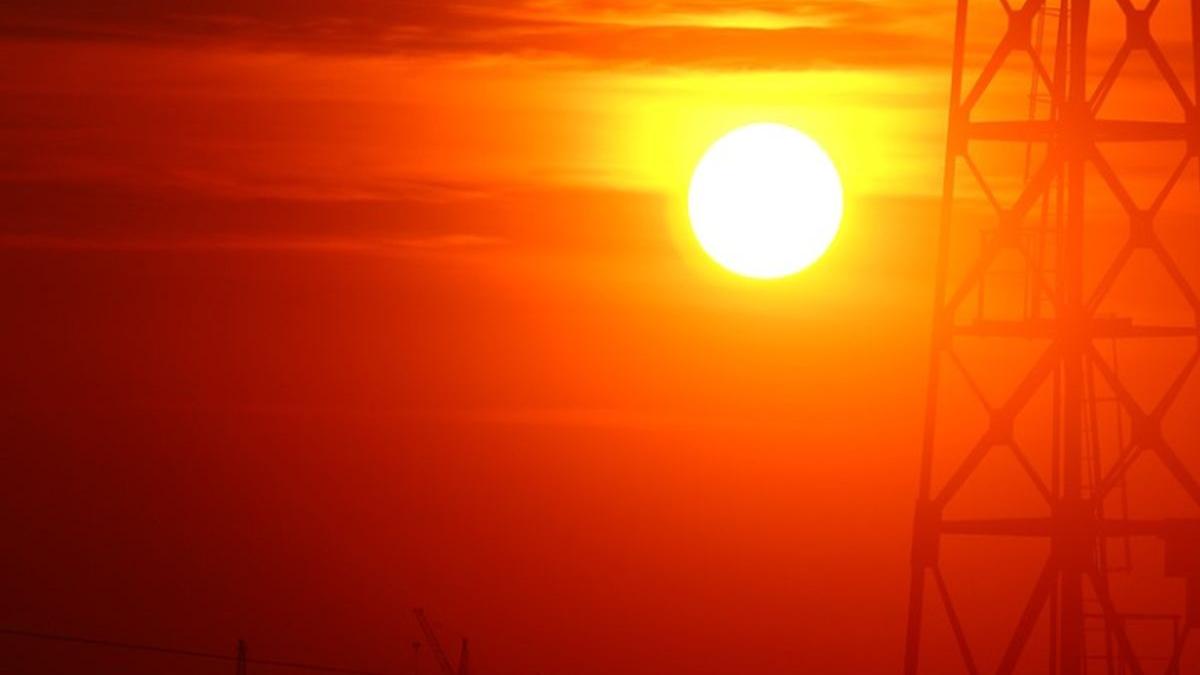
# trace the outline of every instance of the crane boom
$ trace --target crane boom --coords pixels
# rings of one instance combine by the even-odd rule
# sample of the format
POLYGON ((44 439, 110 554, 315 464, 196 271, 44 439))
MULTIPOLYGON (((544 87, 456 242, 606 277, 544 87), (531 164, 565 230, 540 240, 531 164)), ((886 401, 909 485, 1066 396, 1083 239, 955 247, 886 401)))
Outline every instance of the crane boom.
POLYGON ((432 627, 427 618, 423 609, 417 608, 414 613, 431 651, 432 651, 439 667, 440 675, 456 675, 456 674, 449 660, 441 646, 432 627))

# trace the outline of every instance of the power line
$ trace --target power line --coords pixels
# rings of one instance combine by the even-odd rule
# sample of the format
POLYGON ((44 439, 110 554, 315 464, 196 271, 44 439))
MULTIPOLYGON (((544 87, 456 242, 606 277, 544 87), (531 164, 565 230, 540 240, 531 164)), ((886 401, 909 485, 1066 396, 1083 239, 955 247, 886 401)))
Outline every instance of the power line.
MULTIPOLYGON (((212 652, 182 649, 153 645, 124 642, 6 628, 0 628, 0 635, 29 639, 60 642, 162 654, 191 658, 226 661, 230 662, 239 660, 237 656, 212 652)), ((392 675, 387 673, 281 660, 250 658, 245 658, 244 663, 302 670, 313 672, 338 673, 344 675, 392 675)))

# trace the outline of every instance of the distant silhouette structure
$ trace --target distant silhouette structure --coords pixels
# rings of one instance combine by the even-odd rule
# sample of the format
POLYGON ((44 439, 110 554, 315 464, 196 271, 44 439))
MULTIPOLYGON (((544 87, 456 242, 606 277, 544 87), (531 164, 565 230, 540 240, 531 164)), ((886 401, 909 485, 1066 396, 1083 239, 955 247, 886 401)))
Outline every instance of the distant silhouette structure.
POLYGON ((459 661, 457 671, 453 666, 442 648, 439 640, 423 609, 414 609, 415 616, 438 666, 439 675, 470 675, 469 664, 469 652, 467 639, 462 639, 459 661))
MULTIPOLYGON (((1188 638, 1200 622, 1200 485, 1193 475, 1198 417, 1176 406, 1200 358, 1200 302, 1185 269, 1159 232, 1164 208, 1200 150, 1200 112, 1193 97, 1200 83, 1200 1, 1152 0, 1140 8, 1128 0, 1061 0, 1061 4, 990 2, 1007 24, 997 45, 969 44, 968 15, 985 3, 957 1, 933 332, 919 488, 912 547, 912 569, 904 674, 1049 672, 1053 675, 1198 673, 1200 663, 1182 664, 1188 638), (1021 610, 1009 634, 997 637, 996 664, 982 664, 956 603, 968 592, 954 593, 942 570, 948 540, 966 548, 994 541, 1009 546, 1018 539, 1045 547, 1045 562, 1021 610), (1001 453, 1029 492, 1040 513, 950 515, 964 486, 984 480, 980 467, 1001 453), (1182 320, 1166 321, 1123 315, 1111 293, 1137 256, 1179 297, 1182 320), (1178 105, 1165 120, 1110 113, 1104 105, 1134 55, 1152 65, 1137 86, 1156 79, 1178 105), (1027 98, 1010 118, 983 119, 979 105, 1017 63, 1034 72, 1027 98), (1148 173, 1123 170, 1110 156, 1129 151, 1167 163, 1148 204, 1128 186, 1148 173), (977 158, 987 151, 1024 153, 1024 166, 1008 200, 977 158), (1113 57, 1099 59, 1088 35, 1098 8, 1122 17, 1124 38, 1113 57), (1148 492, 1178 491, 1184 514, 1143 516, 1130 506, 1130 496, 1148 492), (922 652, 934 614, 961 669, 929 668, 922 652), (1191 17, 1182 24, 1190 39, 1163 47, 1155 38, 1154 18, 1168 4, 1191 17), (1132 372, 1118 354, 1133 350, 1159 366, 1173 365, 1160 387, 1147 385, 1150 367, 1132 372), (1153 596, 1168 609, 1146 612, 1136 586, 1148 578, 1160 578, 1173 593, 1153 596), (967 439, 952 438, 973 418, 945 412, 965 399, 981 403, 978 427, 967 439), (1112 255, 1102 255, 1097 223, 1111 215, 1118 223, 1112 255), (1022 661, 1035 631, 1045 643, 1045 661, 1022 661), (1014 380, 989 392, 982 380, 1003 370, 1014 380), (1131 470, 1147 463, 1159 465, 1151 486, 1131 470), (966 60, 988 48, 978 73, 968 78, 966 60), (1193 81, 1184 86, 1179 54, 1187 55, 1193 81), (965 254, 957 238, 965 232, 979 244, 965 254), (962 356, 987 353, 981 369, 962 356), (1042 440, 1028 444, 1024 435, 1037 426, 1042 440), (957 188, 975 191, 974 208, 957 188), (1114 206, 1107 212, 1096 203, 1100 195, 1114 206), (1167 429, 1184 429, 1181 445, 1167 429), (1112 589, 1133 584, 1133 591, 1119 595, 1112 589), (946 394, 952 377, 958 393, 946 394)), ((1197 240, 1200 218, 1191 212, 1192 247, 1197 240)), ((1158 306, 1160 292, 1131 302, 1158 306)), ((991 494, 1004 494, 1007 484, 991 487, 991 494)), ((975 590, 990 580, 974 578, 975 590)), ((994 498, 996 511, 1008 503, 994 498)))
POLYGON ((247 650, 245 640, 238 640, 237 645, 236 675, 247 675, 247 650))

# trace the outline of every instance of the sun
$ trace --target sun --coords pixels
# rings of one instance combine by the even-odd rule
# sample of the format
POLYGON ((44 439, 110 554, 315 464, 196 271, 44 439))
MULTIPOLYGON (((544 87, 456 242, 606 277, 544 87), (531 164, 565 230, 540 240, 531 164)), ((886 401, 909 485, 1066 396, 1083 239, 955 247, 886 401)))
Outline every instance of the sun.
POLYGON ((721 137, 707 150, 694 171, 689 188, 688 207, 693 230, 702 248, 720 265, 742 276, 764 279, 784 277, 808 267, 822 256, 837 235, 843 209, 843 195, 840 177, 831 159, 815 141, 792 127, 771 122, 742 126, 721 137))

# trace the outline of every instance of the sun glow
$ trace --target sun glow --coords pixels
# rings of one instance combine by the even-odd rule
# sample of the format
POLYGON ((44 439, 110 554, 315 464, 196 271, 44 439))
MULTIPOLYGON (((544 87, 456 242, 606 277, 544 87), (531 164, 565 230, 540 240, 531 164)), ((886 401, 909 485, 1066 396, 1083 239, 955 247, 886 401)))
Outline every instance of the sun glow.
POLYGON ((741 127, 726 134, 708 149, 693 173, 687 200, 694 233, 702 248, 721 266, 743 276, 765 279, 783 277, 797 272, 817 261, 833 241, 842 216, 843 198, 841 182, 832 160, 813 139, 786 125, 762 123, 741 127))

